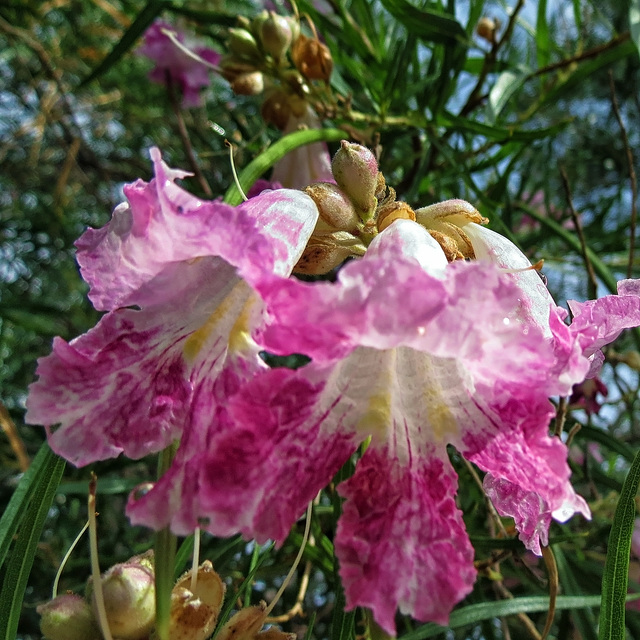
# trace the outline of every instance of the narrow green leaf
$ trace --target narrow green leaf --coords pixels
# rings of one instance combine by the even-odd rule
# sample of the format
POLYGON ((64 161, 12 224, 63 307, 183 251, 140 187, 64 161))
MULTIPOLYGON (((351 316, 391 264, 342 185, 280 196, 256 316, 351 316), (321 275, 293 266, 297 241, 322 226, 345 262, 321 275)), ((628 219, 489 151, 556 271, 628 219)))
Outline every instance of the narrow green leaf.
POLYGON ((101 63, 93 70, 87 78, 80 83, 81 88, 103 74, 118 62, 133 46, 137 40, 146 30, 167 4, 165 0, 149 0, 145 6, 124 34, 120 40, 101 63))
POLYGON ((538 0, 538 6, 536 28, 536 49, 537 63, 539 68, 546 66, 549 62, 550 58, 550 50, 549 31, 546 17, 547 7, 547 0, 538 0))
POLYGON ((614 516, 613 523, 609 539, 602 586, 602 606, 599 629, 599 640, 625 640, 625 597, 627 593, 631 540, 633 533, 636 509, 635 504, 635 498, 640 482, 640 451, 638 451, 625 479, 614 516))
POLYGON ((606 431, 597 428, 586 426, 581 426, 580 430, 575 434, 576 439, 584 439, 602 444, 612 451, 622 456, 630 462, 633 462, 636 454, 632 448, 624 442, 613 436, 606 431))
POLYGON ((27 508, 7 565, 0 597, 0 640, 14 640, 16 636, 24 595, 43 527, 66 463, 49 450, 43 461, 43 468, 47 472, 38 474, 38 482, 34 488, 32 498, 27 508))
MULTIPOLYGON (((277 141, 245 167, 239 174, 239 181, 245 193, 259 177, 289 152, 303 145, 321 141, 337 141, 349 136, 345 131, 338 129, 308 129, 310 130, 297 131, 289 134, 277 141)), ((242 197, 236 185, 232 185, 227 191, 224 197, 224 202, 235 206, 242 202, 242 197)))
POLYGON ((629 19, 631 38, 637 49, 640 51, 640 0, 630 0, 629 19))
POLYGON ((440 44, 459 44, 465 46, 469 45, 466 30, 450 15, 442 12, 429 9, 419 9, 405 0, 382 0, 382 5, 400 22, 412 33, 424 40, 440 44))
MULTIPOLYGON (((466 606, 451 613, 448 627, 443 627, 434 623, 423 625, 407 634, 403 635, 399 640, 421 640, 434 637, 449 629, 455 629, 476 624, 484 620, 523 613, 546 612, 549 608, 549 598, 545 596, 533 596, 529 597, 521 597, 495 602, 485 602, 466 606)), ((598 607, 600 603, 600 595, 594 596, 558 596, 556 603, 556 610, 575 609, 589 607, 598 607)))
POLYGON ((50 475, 58 459, 46 443, 44 443, 31 463, 11 497, 0 521, 0 567, 3 563, 14 536, 26 513, 28 503, 33 495, 38 489, 43 477, 50 475))
POLYGON ((487 107, 487 115, 488 119, 491 123, 495 123, 499 115, 515 92, 520 88, 527 78, 530 72, 529 68, 528 69, 512 70, 505 71, 498 76, 495 83, 491 89, 489 95, 487 107))

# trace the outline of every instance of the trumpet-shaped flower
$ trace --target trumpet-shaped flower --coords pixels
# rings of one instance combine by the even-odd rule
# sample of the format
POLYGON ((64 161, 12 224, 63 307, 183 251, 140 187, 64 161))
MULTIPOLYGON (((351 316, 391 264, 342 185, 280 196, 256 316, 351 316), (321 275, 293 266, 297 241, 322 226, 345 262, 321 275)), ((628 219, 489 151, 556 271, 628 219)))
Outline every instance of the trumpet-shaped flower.
POLYGON ((217 65, 221 57, 219 53, 207 47, 197 46, 187 43, 185 34, 166 23, 161 21, 155 21, 145 33, 144 41, 138 52, 154 61, 156 65, 149 74, 149 78, 154 82, 165 85, 169 81, 180 87, 182 93, 183 105, 188 108, 202 105, 201 90, 210 84, 209 71, 205 65, 178 47, 166 33, 171 31, 177 41, 190 48, 197 57, 212 65, 217 65))
POLYGON ((84 278, 90 286, 89 296, 97 310, 108 311, 92 330, 70 342, 55 338, 52 353, 38 362, 38 381, 31 386, 27 404, 27 422, 47 426, 49 443, 55 451, 78 466, 123 453, 134 459, 162 449, 181 437, 202 381, 214 379, 223 369, 227 353, 243 349, 245 366, 254 370, 268 369, 259 357, 257 346, 242 338, 260 312, 259 299, 246 282, 265 272, 287 276, 300 256, 317 220, 317 210, 310 198, 300 192, 287 190, 267 191, 235 208, 216 201, 201 201, 174 183, 189 174, 166 167, 157 148, 151 151, 156 177, 149 183, 139 180, 123 188, 128 201, 116 207, 111 221, 103 229, 88 229, 77 242, 77 257, 84 278))
POLYGON ((420 619, 445 623, 454 604, 470 592, 475 576, 472 549, 455 498, 457 479, 445 449, 450 444, 486 472, 485 487, 500 514, 513 516, 525 546, 538 553, 547 540, 551 519, 564 521, 577 512, 589 517, 588 505, 570 486, 566 446, 547 432, 554 410, 547 396, 566 393, 591 370, 590 356, 624 327, 640 323, 640 301, 631 283, 621 284, 621 295, 574 306, 574 325, 564 325, 561 313, 524 255, 506 239, 473 223, 463 225, 479 260, 449 264, 439 244, 418 223, 399 219, 374 239, 363 258, 345 265, 335 283, 265 277, 255 286, 267 302, 270 318, 256 334, 259 343, 275 354, 303 353, 311 358, 310 364, 295 371, 280 368, 251 375, 240 357, 198 396, 173 467, 150 491, 132 495, 127 509, 132 521, 158 527, 169 524, 180 534, 199 525, 220 536, 235 533, 282 541, 308 501, 327 483, 363 441, 368 444, 353 476, 337 487, 345 501, 334 543, 349 607, 370 606, 379 625, 392 634, 396 609, 420 619), (608 315, 607 326, 591 327, 592 318, 608 315), (526 267, 530 270, 506 274, 506 270, 526 267), (211 406, 217 419, 211 427, 211 406))

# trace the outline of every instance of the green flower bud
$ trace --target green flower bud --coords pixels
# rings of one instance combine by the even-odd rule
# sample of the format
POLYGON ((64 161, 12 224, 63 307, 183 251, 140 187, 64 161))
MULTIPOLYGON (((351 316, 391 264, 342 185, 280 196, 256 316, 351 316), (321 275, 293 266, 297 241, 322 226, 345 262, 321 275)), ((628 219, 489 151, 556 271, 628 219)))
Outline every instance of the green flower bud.
POLYGON ((376 206, 375 194, 377 189, 378 179, 378 167, 376 159, 372 152, 364 146, 342 140, 341 147, 335 155, 332 162, 332 171, 337 184, 347 195, 353 203, 364 221, 373 214, 376 206))
POLYGON ((324 183, 320 182, 308 186, 304 190, 315 202, 319 212, 319 218, 316 227, 316 231, 321 232, 341 230, 350 231, 356 229, 359 219, 353 204, 342 190, 336 185, 332 183, 324 183))
POLYGON ((229 37, 227 44, 229 51, 236 55, 244 58, 255 59, 260 57, 259 49, 256 40, 250 32, 244 29, 230 28, 228 31, 229 37))
POLYGON ((290 20, 271 11, 267 19, 261 22, 260 27, 260 37, 263 48, 267 54, 271 55, 278 62, 289 48, 292 42, 293 36, 293 32, 290 20))
MULTIPOLYGON (((124 563, 115 565, 101 577, 104 602, 108 623, 113 636, 123 640, 141 640, 147 637, 153 627, 155 620, 155 596, 154 573, 139 563, 124 563)), ((97 607, 95 597, 95 590, 92 592, 92 604, 95 616, 97 617, 97 607)))
POLYGON ((51 601, 37 607, 37 612, 41 615, 40 629, 44 637, 49 640, 101 640, 102 636, 93 615, 91 608, 84 598, 75 594, 65 594, 56 597, 51 601))

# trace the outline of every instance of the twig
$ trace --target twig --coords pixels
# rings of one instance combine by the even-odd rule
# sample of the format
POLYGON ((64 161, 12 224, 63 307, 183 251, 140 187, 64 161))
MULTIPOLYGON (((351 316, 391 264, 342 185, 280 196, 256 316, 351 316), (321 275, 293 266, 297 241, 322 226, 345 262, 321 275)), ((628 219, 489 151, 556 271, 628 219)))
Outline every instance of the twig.
POLYGON ((9 442, 10 446, 16 457, 20 469, 23 473, 29 468, 30 462, 25 446, 18 432, 14 422, 12 420, 4 404, 0 403, 0 425, 5 433, 9 442))
POLYGON ((587 249, 586 241, 580 219, 573 205, 571 192, 567 175, 563 166, 560 166, 560 171, 564 188, 566 195, 570 212, 580 241, 581 249, 588 276, 588 290, 589 298, 595 299, 597 295, 597 282, 594 270, 587 249))
POLYGON ((575 436, 580 430, 583 426, 579 423, 577 421, 571 429, 570 428, 566 442, 566 447, 569 448, 575 436))
POLYGON ((632 194, 631 205, 630 236, 630 240, 629 255, 627 271, 627 277, 631 278, 633 269, 637 215, 637 181, 634 166, 634 161, 627 134, 621 115, 618 102, 616 95, 612 71, 610 69, 609 74, 609 81, 612 105, 615 116, 620 128, 624 147, 629 168, 629 174, 632 194))
POLYGON ((481 93, 484 82, 489 73, 495 64, 499 52, 503 45, 511 36, 519 13, 524 6, 526 0, 519 0, 510 17, 506 28, 502 36, 493 44, 491 49, 484 58, 483 66, 478 77, 478 79, 459 115, 462 117, 466 116, 481 103, 484 97, 481 93))
POLYGON ((266 618, 265 623, 272 624, 276 623, 280 624, 289 621, 297 615, 303 615, 303 603, 309 583, 311 570, 313 565, 311 561, 307 561, 305 565, 305 569, 300 581, 300 585, 297 597, 295 602, 291 609, 283 614, 266 618))
POLYGON ((561 436, 564 426, 566 418, 567 410, 567 398, 563 396, 564 397, 560 397, 556 413, 556 417, 554 429, 554 434, 559 437, 561 436))
POLYGON ((549 608, 545 625, 542 634, 542 640, 546 639, 551 629, 555 613, 559 584, 559 579, 556 561, 551 547, 542 547, 543 558, 546 566, 549 579, 549 608))
POLYGON ((168 69, 165 74, 166 81, 170 102, 176 118, 179 135, 186 155, 191 168, 201 187, 207 196, 212 197, 213 193, 197 162, 195 155, 182 114, 174 84, 168 69))
MULTIPOLYGON (((541 636, 538 632, 532 620, 524 613, 518 613, 517 616, 525 627, 534 640, 542 640, 541 636)), ((503 599, 513 599, 514 597, 509 590, 500 583, 495 583, 495 587, 503 599)))

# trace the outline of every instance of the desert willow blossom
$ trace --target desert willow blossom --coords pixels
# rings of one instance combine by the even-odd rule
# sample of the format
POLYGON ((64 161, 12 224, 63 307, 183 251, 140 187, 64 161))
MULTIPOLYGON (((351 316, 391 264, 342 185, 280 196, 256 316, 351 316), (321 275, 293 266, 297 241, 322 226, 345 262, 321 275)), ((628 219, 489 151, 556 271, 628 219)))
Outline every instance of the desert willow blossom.
POLYGON ((125 190, 129 203, 117 208, 111 223, 80 238, 78 258, 96 306, 109 311, 95 328, 68 344, 56 338, 53 354, 41 360, 28 403, 28 420, 47 425, 51 447, 77 465, 120 454, 139 457, 181 439, 172 466, 162 478, 133 492, 126 509, 133 523, 189 534, 198 526, 220 537, 234 534, 281 543, 309 503, 356 451, 362 452, 354 475, 337 487, 345 501, 334 541, 348 607, 367 606, 385 631, 395 633, 395 611, 446 624, 452 607, 469 593, 474 581, 473 551, 456 501, 457 479, 446 450, 449 444, 485 472, 484 487, 500 514, 512 516, 525 547, 540 554, 552 520, 564 521, 577 512, 589 518, 589 507, 570 485, 566 446, 547 432, 554 410, 548 396, 569 394, 572 385, 597 372, 601 349, 625 328, 640 325, 640 287, 637 281, 621 281, 618 295, 571 305, 574 320, 569 326, 527 258, 507 239, 481 226, 486 221, 470 204, 456 199, 415 210, 394 198, 368 149, 344 142, 333 163, 334 182, 300 191, 268 191, 236 208, 198 200, 173 184, 183 173, 167 169, 154 151, 156 178, 150 183, 136 182, 125 190), (304 354, 310 362, 296 370, 267 367, 259 355, 264 351, 275 355, 304 354), (304 282, 288 276, 293 268, 322 274, 340 265, 347 255, 355 258, 340 269, 336 281, 304 282))

